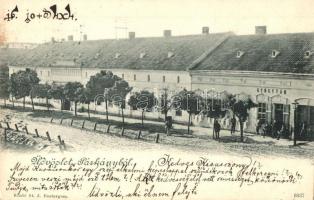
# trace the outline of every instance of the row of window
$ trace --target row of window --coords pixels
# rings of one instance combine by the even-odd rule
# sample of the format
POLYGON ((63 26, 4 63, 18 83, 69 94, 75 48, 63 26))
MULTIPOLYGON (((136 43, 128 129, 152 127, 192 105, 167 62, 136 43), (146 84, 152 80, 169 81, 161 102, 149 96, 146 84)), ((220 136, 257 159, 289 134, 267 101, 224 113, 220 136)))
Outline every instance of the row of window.
MULTIPOLYGON (((147 75, 147 82, 150 82, 151 80, 151 76, 149 75, 147 75)), ((133 81, 136 81, 137 79, 137 77, 135 73, 133 76, 133 81)), ((162 76, 162 82, 166 83, 164 82, 166 82, 166 77, 164 76, 162 76)), ((177 78, 176 82, 179 83, 180 83, 180 76, 177 76, 177 78)), ((123 73, 122 75, 122 79, 126 78, 125 77, 123 73)))
MULTIPOLYGON (((47 75, 49 78, 50 75, 50 71, 47 71, 47 75)), ((42 70, 41 72, 40 70, 40 76, 44 75, 43 74, 42 70)))
POLYGON ((257 88, 257 92, 262 93, 268 93, 283 94, 287 94, 287 91, 285 89, 281 89, 267 88, 257 88))
POLYGON ((274 119, 276 119, 285 123, 288 123, 289 121, 290 105, 280 104, 272 104, 262 103, 258 103, 257 115, 257 119, 261 119, 265 120, 273 118, 272 117, 272 110, 274 113, 274 119))
MULTIPOLYGON (((67 70, 61 69, 51 69, 52 75, 59 76, 81 76, 81 70, 79 69, 65 69, 67 70)), ((48 74, 50 73, 48 70, 48 74)))

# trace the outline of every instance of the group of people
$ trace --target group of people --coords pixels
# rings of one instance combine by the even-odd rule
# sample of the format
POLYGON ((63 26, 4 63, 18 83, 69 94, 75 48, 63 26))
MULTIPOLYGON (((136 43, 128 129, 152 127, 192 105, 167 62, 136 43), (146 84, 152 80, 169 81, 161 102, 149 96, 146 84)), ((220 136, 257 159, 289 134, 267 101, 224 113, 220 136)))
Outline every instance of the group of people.
MULTIPOLYGON (((259 120, 256 126, 256 133, 264 137, 266 136, 270 136, 277 139, 278 140, 284 136, 287 136, 288 131, 285 126, 283 122, 277 121, 275 120, 271 123, 267 123, 265 119, 259 119, 259 120)), ((214 120, 213 133, 213 139, 218 139, 220 138, 220 134, 221 126, 217 118, 214 120)), ((298 134, 298 137, 306 137, 306 126, 305 122, 303 122, 297 126, 295 130, 298 134)), ((172 119, 173 118, 169 117, 165 120, 165 127, 167 135, 169 135, 171 131, 169 131, 172 127, 172 119)), ((236 129, 236 121, 235 117, 232 117, 230 121, 231 123, 231 131, 230 129, 231 135, 235 133, 236 129)))
POLYGON ((286 133, 286 129, 284 123, 275 120, 271 123, 267 123, 264 119, 260 119, 257 124, 256 128, 256 132, 257 134, 263 136, 264 138, 266 134, 267 135, 277 139, 278 140, 286 133))
MULTIPOLYGON (((221 126, 217 118, 216 120, 215 118, 214 122, 213 137, 214 139, 218 139, 220 138, 220 134, 221 126)), ((231 117, 231 136, 234 132, 235 134, 236 128, 236 120, 234 116, 232 119, 231 117)))
MULTIPOLYGON (((271 123, 267 123, 264 119, 260 119, 257 124, 256 129, 256 133, 265 137, 265 135, 270 136, 279 140, 280 138, 284 136, 289 137, 289 132, 283 122, 280 122, 275 120, 271 123)), ((304 122, 302 122, 297 124, 297 127, 295 127, 295 132, 299 138, 305 138, 307 137, 306 132, 306 123, 304 122)))

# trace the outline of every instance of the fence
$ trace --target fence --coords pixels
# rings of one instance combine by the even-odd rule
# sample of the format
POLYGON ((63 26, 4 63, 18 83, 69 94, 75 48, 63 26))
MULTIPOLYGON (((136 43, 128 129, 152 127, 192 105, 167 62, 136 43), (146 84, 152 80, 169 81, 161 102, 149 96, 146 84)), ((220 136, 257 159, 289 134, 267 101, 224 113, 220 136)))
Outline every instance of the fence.
POLYGON ((144 134, 141 128, 137 131, 132 131, 124 127, 120 128, 115 127, 116 131, 111 131, 114 127, 110 124, 105 124, 97 122, 93 122, 88 120, 82 119, 81 120, 72 118, 63 118, 59 119, 51 118, 49 123, 53 123, 65 126, 69 126, 75 128, 77 128, 83 130, 83 129, 97 133, 104 134, 106 133, 111 134, 118 133, 119 136, 124 137, 128 137, 134 139, 152 141, 159 143, 160 141, 160 137, 159 133, 154 134, 153 136, 150 134, 144 134), (88 123, 90 128, 86 127, 88 123))
MULTIPOLYGON (((45 136, 41 136, 40 133, 37 128, 34 129, 34 133, 31 133, 28 128, 27 126, 22 127, 22 128, 17 125, 19 124, 14 124, 15 130, 11 128, 13 123, 7 122, 0 122, 0 128, 4 130, 3 132, 4 136, 3 142, 6 146, 8 142, 11 142, 8 139, 8 133, 11 131, 32 136, 35 138, 40 138, 44 140, 48 140, 50 142, 56 142, 52 140, 50 135, 48 131, 45 132, 45 136)), ((59 147, 61 151, 66 150, 66 146, 64 140, 62 140, 60 135, 58 135, 59 147)))

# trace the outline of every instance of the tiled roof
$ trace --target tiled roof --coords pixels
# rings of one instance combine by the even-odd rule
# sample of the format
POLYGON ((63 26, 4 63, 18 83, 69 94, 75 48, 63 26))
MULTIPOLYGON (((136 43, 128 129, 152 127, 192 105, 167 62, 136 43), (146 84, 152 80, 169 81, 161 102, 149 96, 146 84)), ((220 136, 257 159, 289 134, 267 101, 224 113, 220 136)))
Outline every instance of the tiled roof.
POLYGON ((278 72, 301 73, 314 73, 314 54, 307 57, 306 55, 306 51, 310 51, 314 53, 314 33, 294 33, 292 34, 281 34, 259 35, 249 35, 231 36, 205 59, 203 61, 193 68, 193 70, 234 70, 257 71, 278 72), (272 58, 272 51, 279 53, 279 54, 272 58), (242 55, 237 57, 237 52, 240 51, 242 55))
POLYGON ((7 63, 13 60, 17 56, 22 55, 28 51, 24 49, 8 48, 0 48, 0 63, 7 63))
POLYGON ((185 70, 196 60, 207 51, 228 35, 231 33, 215 33, 217 34, 181 36, 162 37, 150 38, 143 38, 112 40, 84 41, 83 42, 71 41, 59 43, 47 43, 29 51, 25 54, 16 58, 10 65, 36 66, 56 66, 55 62, 62 61, 66 61, 75 62, 77 66, 91 68, 93 67, 111 69, 112 68, 158 70, 185 70), (168 55, 171 51, 171 56, 168 55))

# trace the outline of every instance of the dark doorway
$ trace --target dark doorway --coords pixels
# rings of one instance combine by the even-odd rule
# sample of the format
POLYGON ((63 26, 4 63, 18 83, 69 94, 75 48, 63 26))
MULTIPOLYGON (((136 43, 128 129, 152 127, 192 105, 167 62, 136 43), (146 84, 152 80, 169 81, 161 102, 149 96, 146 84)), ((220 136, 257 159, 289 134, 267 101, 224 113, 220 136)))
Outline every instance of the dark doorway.
POLYGON ((274 119, 278 122, 283 123, 283 104, 274 104, 274 119))
POLYGON ((300 136, 302 139, 309 140, 313 140, 314 138, 314 106, 311 106, 299 105, 297 111, 297 115, 296 122, 299 128, 300 136), (302 132, 302 126, 304 130, 302 132))

